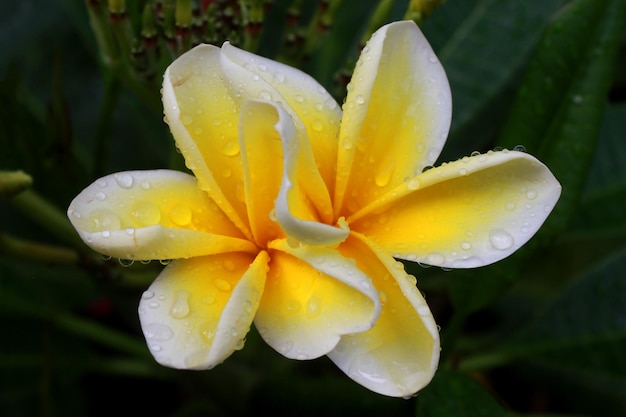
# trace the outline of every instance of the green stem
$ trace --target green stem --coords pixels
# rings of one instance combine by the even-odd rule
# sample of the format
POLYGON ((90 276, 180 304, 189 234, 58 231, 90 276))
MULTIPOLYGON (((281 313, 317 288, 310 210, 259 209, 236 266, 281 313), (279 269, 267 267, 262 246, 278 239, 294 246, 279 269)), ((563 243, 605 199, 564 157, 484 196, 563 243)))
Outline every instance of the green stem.
POLYGON ((457 369, 464 372, 479 371, 490 369, 507 364, 514 360, 516 355, 510 352, 495 352, 473 356, 463 360, 459 363, 457 369))
POLYGON ((33 260, 50 264, 76 264, 79 260, 79 255, 76 251, 19 239, 5 234, 0 234, 0 254, 7 255, 12 258, 16 257, 29 260, 33 260))
POLYGON ((138 341, 138 338, 111 329, 91 320, 75 316, 67 312, 59 312, 51 308, 36 304, 29 300, 15 295, 7 291, 3 291, 0 295, 0 305, 2 309, 15 314, 20 314, 36 318, 50 323, 56 327, 67 332, 97 343, 134 356, 138 358, 148 358, 149 356, 147 348, 143 342, 138 341))
POLYGON ((53 205, 32 190, 25 190, 9 201, 22 213, 64 242, 82 250, 86 249, 85 245, 79 237, 70 223, 66 215, 53 205))

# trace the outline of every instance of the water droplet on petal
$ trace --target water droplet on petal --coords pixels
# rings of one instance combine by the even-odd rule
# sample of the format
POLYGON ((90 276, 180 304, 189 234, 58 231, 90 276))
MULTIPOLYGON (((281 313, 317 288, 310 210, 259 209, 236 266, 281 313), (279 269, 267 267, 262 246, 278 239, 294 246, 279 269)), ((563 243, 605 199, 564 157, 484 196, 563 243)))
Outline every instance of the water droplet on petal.
POLYGON ((238 154, 239 154, 240 150, 239 143, 237 139, 226 142, 226 143, 222 149, 222 153, 227 156, 234 156, 238 154))
POLYGON ((293 347, 294 345, 292 341, 287 340, 282 342, 277 346, 278 351, 283 354, 287 354, 293 347))
POLYGON ((143 332, 146 339, 154 341, 166 341, 172 339, 174 333, 172 329, 168 326, 163 324, 157 323, 154 323, 143 326, 143 332))
POLYGON ((364 104, 365 102, 365 98, 361 95, 357 95, 355 99, 356 103, 360 105, 364 104))
POLYGON ((214 280, 214 284, 216 288, 220 290, 220 291, 227 292, 231 291, 232 287, 232 285, 227 281, 221 278, 218 278, 214 280))
POLYGON ((531 200, 535 199, 537 196, 537 192, 533 190, 529 190, 526 194, 526 197, 531 200))
POLYGON ((314 131, 319 132, 323 130, 323 123, 318 119, 317 119, 312 122, 311 126, 314 131))
POLYGON ((410 190, 416 190, 420 188, 421 184, 419 179, 414 177, 407 182, 407 188, 410 190))
POLYGON ((189 315, 190 310, 188 302, 188 299, 190 295, 189 293, 183 290, 176 291, 174 302, 169 312, 170 316, 176 319, 181 319, 189 315))
POLYGON ((395 167, 395 162, 391 161, 378 172, 375 177, 375 182, 379 187, 383 187, 387 185, 390 181, 395 167))
POLYGON ((128 189, 132 187, 133 185, 134 180, 132 175, 128 173, 119 173, 114 175, 114 177, 119 186, 123 188, 128 189))
POLYGON ((514 238, 507 232, 501 229, 493 229, 489 235, 489 239, 491 244, 495 249, 500 250, 506 250, 511 248, 514 244, 514 238))
POLYGON ((150 202, 138 202, 133 208, 131 215, 141 224, 145 226, 150 226, 158 224, 161 219, 161 214, 159 208, 154 204, 150 202))
POLYGON ((191 223, 192 217, 192 212, 190 208, 181 204, 177 204, 171 208, 169 215, 171 221, 177 225, 181 226, 185 226, 191 223))
POLYGON ((310 319, 319 315, 321 311, 321 304, 320 300, 317 296, 312 296, 308 301, 307 303, 306 310, 309 317, 310 319))

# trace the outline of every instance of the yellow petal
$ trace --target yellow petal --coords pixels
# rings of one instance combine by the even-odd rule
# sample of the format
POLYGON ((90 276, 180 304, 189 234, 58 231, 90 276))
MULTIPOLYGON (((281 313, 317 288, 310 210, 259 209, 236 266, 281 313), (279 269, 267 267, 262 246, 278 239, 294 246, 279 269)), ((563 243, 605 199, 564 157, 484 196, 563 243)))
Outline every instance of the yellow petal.
POLYGON ((525 153, 510 151, 503 151, 468 157, 427 171, 413 178, 362 210, 349 220, 351 228, 365 234, 387 251, 400 258, 432 265, 459 268, 467 268, 487 265, 508 256, 529 240, 543 223, 559 198, 561 187, 550 171, 535 158, 525 153))
POLYGON ((267 283, 255 321, 255 325, 266 342, 286 357, 298 359, 309 359, 319 357, 334 348, 341 335, 363 331, 371 327, 378 316, 380 309, 379 299, 369 277, 356 268, 353 261, 340 255, 337 251, 318 247, 304 246, 293 248, 284 241, 274 241, 271 246, 271 260, 267 283))
POLYGON ((391 23, 374 33, 362 52, 350 83, 341 125, 335 198, 335 214, 347 217, 362 207, 435 162, 445 142, 451 119, 451 96, 445 72, 424 36, 412 21, 391 23))
POLYGON ((406 274, 401 263, 397 262, 389 255, 374 245, 363 236, 358 234, 351 234, 350 238, 338 248, 344 256, 356 259, 357 267, 371 277, 381 299, 382 309, 380 316, 374 326, 368 331, 343 336, 335 349, 328 354, 329 358, 352 379, 369 389, 384 395, 402 397, 412 395, 429 383, 437 367, 440 349, 438 330, 429 308, 416 286, 415 278, 406 274))
POLYGON ((255 259, 249 254, 232 253, 174 261, 167 266, 142 297, 139 307, 140 322, 150 351, 160 364, 178 369, 209 369, 219 364, 235 351, 241 348, 259 304, 266 276, 268 259, 267 252, 261 251, 255 259))
MULTIPOLYGON (((341 110, 330 94, 310 76, 294 68, 247 52, 225 43, 222 48, 221 63, 224 75, 230 80, 229 86, 233 91, 233 96, 239 98, 240 105, 249 98, 267 100, 280 104, 293 120, 299 133, 307 137, 314 155, 310 162, 316 164, 328 189, 334 186, 338 132, 341 110)), ((318 179, 309 175, 309 181, 312 187, 318 179)))
MULTIPOLYGON (((283 148, 280 135, 276 127, 279 122, 280 109, 271 103, 250 100, 245 102, 241 110, 240 129, 240 144, 242 152, 243 174, 248 214, 253 235, 258 245, 263 246, 268 242, 284 235, 274 217, 274 203, 279 191, 283 174, 282 154, 283 148)), ((283 120, 279 123, 291 123, 288 115, 282 111, 283 120)))
POLYGON ((181 258, 233 251, 246 251, 254 253, 259 249, 250 243, 206 194, 198 188, 196 178, 178 171, 156 170, 152 171, 131 171, 112 174, 99 179, 84 190, 72 201, 68 209, 68 217, 83 240, 96 251, 114 257, 140 260, 181 258))
POLYGON ((239 229, 249 238, 251 237, 247 222, 238 137, 238 126, 239 110, 223 81, 219 61, 220 49, 209 45, 200 45, 178 58, 166 71, 162 90, 165 115, 177 145, 185 158, 187 165, 194 173, 198 179, 200 188, 206 191, 239 229))

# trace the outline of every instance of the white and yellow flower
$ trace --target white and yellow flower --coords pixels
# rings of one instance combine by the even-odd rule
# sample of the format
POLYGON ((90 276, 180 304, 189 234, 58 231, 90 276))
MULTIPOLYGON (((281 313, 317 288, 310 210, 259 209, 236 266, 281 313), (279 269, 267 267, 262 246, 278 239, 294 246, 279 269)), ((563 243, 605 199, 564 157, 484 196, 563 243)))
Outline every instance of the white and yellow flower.
POLYGON ((264 341, 286 357, 307 360, 326 355, 351 378, 373 391, 392 396, 409 396, 428 384, 436 370, 440 350, 437 326, 413 278, 395 258, 450 268, 468 268, 490 264, 512 254, 537 231, 560 196, 560 186, 548 169, 533 157, 521 152, 494 152, 468 157, 422 172, 434 164, 444 144, 451 119, 451 96, 444 70, 420 30, 412 22, 396 22, 376 31, 361 54, 342 110, 324 88, 307 75, 295 69, 226 44, 219 48, 202 44, 176 60, 165 73, 163 89, 164 112, 176 142, 194 176, 169 170, 120 172, 99 179, 76 197, 67 213, 83 240, 98 252, 115 257, 138 260, 174 259, 143 295, 138 312, 148 347, 159 363, 175 368, 211 369, 241 347, 253 321, 264 341))

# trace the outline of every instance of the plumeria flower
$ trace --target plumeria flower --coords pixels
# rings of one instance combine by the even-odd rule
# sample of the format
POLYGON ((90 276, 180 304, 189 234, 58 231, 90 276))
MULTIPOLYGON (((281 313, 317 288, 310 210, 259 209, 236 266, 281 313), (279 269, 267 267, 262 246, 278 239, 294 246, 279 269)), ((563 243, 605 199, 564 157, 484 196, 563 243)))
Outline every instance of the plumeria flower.
POLYGON ((391 396, 410 396, 429 383, 437 367, 440 348, 437 326, 413 276, 407 274, 398 259, 451 268, 471 268, 490 264, 512 254, 536 232, 558 200, 561 186, 545 166, 528 154, 514 151, 475 155, 431 169, 444 145, 451 119, 451 96, 445 72, 420 30, 410 21, 392 23, 376 31, 361 53, 342 110, 323 87, 301 71, 225 44, 220 48, 202 44, 180 57, 166 70, 162 92, 167 123, 192 175, 169 170, 119 172, 97 180, 74 199, 67 213, 83 240, 98 252, 123 259, 144 260, 173 259, 140 299, 139 318, 149 349, 160 364, 181 369, 211 369, 242 347, 252 322, 268 345, 290 359, 311 359, 326 355, 352 379, 375 392, 391 396))

